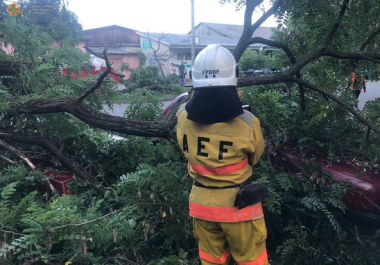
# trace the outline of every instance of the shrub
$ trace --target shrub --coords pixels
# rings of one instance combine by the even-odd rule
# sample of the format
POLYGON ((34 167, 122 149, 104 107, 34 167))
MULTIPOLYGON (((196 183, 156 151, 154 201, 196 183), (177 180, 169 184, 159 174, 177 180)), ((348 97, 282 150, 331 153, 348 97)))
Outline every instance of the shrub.
POLYGON ((145 120, 150 121, 157 120, 162 117, 162 102, 148 90, 143 89, 139 89, 132 93, 131 100, 128 109, 124 112, 124 116, 129 119, 145 120))

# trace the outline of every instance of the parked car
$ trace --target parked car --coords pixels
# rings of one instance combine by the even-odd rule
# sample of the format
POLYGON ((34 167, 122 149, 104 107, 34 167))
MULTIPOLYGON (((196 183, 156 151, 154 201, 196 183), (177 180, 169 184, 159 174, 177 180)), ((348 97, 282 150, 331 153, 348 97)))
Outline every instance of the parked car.
POLYGON ((358 215, 372 219, 380 220, 380 174, 374 171, 366 169, 348 161, 341 163, 330 163, 325 159, 318 155, 316 155, 310 151, 308 156, 301 155, 298 149, 289 145, 282 151, 289 160, 283 158, 283 157, 276 153, 272 155, 273 161, 275 164, 285 169, 289 173, 295 176, 303 178, 304 177, 294 163, 300 164, 307 161, 316 163, 321 166, 321 171, 330 175, 333 181, 350 184, 348 185, 352 187, 352 191, 347 193, 344 198, 345 203, 349 209, 349 211, 358 215))
POLYGON ((183 93, 178 96, 173 100, 172 100, 170 104, 164 108, 163 113, 164 116, 166 116, 169 110, 171 110, 174 104, 182 99, 190 93, 186 92, 184 93, 183 93))
POLYGON ((255 70, 254 72, 254 76, 257 77, 264 76, 265 74, 263 70, 255 70))
POLYGON ((273 70, 270 68, 265 68, 261 70, 263 71, 265 75, 270 75, 274 74, 273 70))
POLYGON ((60 195, 64 194, 69 195, 71 195, 71 190, 68 186, 73 180, 74 182, 74 174, 71 172, 66 172, 54 170, 51 170, 44 173, 44 177, 47 178, 50 183, 57 191, 60 195))
POLYGON ((242 71, 243 76, 247 78, 251 78, 254 77, 255 73, 255 70, 253 69, 249 69, 245 71, 242 71))

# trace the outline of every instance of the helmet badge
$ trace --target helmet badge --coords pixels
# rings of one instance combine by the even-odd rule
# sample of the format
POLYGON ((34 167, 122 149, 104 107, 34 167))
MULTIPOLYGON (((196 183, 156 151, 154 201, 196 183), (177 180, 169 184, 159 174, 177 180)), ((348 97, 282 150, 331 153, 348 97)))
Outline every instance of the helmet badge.
POLYGON ((205 77, 206 78, 208 78, 210 74, 211 75, 215 78, 218 73, 219 73, 219 69, 215 69, 217 70, 203 70, 202 73, 205 77))

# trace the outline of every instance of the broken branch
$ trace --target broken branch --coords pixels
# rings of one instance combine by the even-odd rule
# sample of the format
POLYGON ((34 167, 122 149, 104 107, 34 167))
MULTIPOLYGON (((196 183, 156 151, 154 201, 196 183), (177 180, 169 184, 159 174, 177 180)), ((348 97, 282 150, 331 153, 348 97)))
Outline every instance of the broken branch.
POLYGON ((1 158, 11 164, 14 165, 17 163, 12 160, 4 156, 0 155, 0 159, 1 158))
POLYGON ((12 146, 1 140, 0 141, 0 146, 8 150, 14 154, 18 156, 27 163, 29 167, 33 170, 37 169, 36 168, 33 164, 23 153, 12 146))
MULTIPOLYGON (((88 174, 82 166, 77 163, 75 159, 74 159, 61 148, 55 141, 39 135, 34 134, 18 133, 13 132, 4 130, 0 130, 0 138, 4 138, 9 139, 20 142, 39 145, 47 149, 56 156, 62 163, 64 165, 77 175, 81 179, 85 182, 95 187, 99 191, 103 193, 104 192, 104 188, 101 183, 100 183, 94 178, 88 174)), ((33 171, 35 168, 33 165, 33 171)), ((1 139, 0 143, 2 143, 1 139)))
POLYGON ((111 71, 111 65, 106 52, 107 52, 107 49, 104 49, 103 53, 107 68, 99 77, 96 83, 88 90, 81 96, 79 97, 77 101, 80 102, 82 102, 86 97, 92 93, 97 89, 98 89, 103 82, 103 81, 108 75, 111 71))

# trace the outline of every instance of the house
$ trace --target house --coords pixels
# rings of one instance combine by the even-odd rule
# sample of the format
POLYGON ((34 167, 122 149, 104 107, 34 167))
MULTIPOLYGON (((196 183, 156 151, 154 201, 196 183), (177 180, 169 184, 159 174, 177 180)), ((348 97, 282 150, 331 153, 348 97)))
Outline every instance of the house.
MULTIPOLYGON (((84 41, 77 46, 84 51, 84 46, 88 47, 97 54, 101 54, 106 47, 108 56, 116 71, 124 75, 127 80, 130 76, 130 72, 121 70, 122 64, 128 64, 129 68, 134 69, 138 68, 140 63, 138 54, 141 52, 147 56, 146 66, 156 66, 162 69, 164 75, 168 74, 170 62, 178 66, 182 60, 187 69, 191 69, 191 32, 184 34, 171 34, 159 33, 139 32, 132 29, 115 25, 98 28, 84 30, 84 41)), ((195 53, 198 53, 209 44, 219 44, 232 51, 234 50, 243 32, 243 25, 218 24, 214 23, 200 23, 194 28, 195 38, 195 53)), ((270 27, 259 27, 251 37, 262 37, 270 40, 272 32, 270 27)), ((259 50, 268 53, 272 51, 272 48, 262 44, 254 44, 249 46, 251 50, 259 50)), ((12 47, 4 47, 0 39, 0 47, 4 50, 10 51, 12 47)))
MULTIPOLYGON (((158 66, 158 60, 161 64, 165 74, 168 74, 169 67, 171 63, 178 65, 183 61, 187 69, 191 69, 191 64, 192 60, 191 55, 191 31, 187 34, 172 34, 158 33, 136 32, 140 37, 141 50, 147 57, 147 65, 154 65, 158 66), (154 49, 156 52, 156 57, 154 54, 154 49)), ((234 50, 243 32, 243 25, 236 25, 209 23, 200 23, 194 28, 195 38, 195 54, 197 54, 209 44, 219 44, 231 51, 234 50)), ((268 27, 259 27, 251 37, 260 37, 270 39, 272 34, 272 28, 268 27)), ((249 46, 252 50, 262 51, 269 53, 273 50, 271 47, 261 44, 254 44, 249 46)))
POLYGON ((85 46, 89 48, 96 53, 102 55, 104 48, 108 49, 107 51, 108 57, 113 66, 116 71, 124 75, 127 80, 130 76, 130 72, 121 70, 122 64, 127 64, 130 68, 135 69, 139 67, 139 60, 138 53, 140 49, 140 37, 137 35, 135 30, 115 25, 109 26, 99 28, 84 30, 84 41, 78 45, 83 51, 85 46))
MULTIPOLYGON (((121 70, 122 64, 128 64, 129 68, 136 69, 139 65, 138 53, 140 49, 140 37, 137 35, 135 30, 115 25, 109 26, 99 28, 84 30, 84 40, 76 46, 83 51, 85 51, 84 46, 88 47, 97 54, 102 54, 104 49, 107 48, 108 57, 116 72, 123 74, 128 79, 130 75, 130 72, 121 70)), ((8 54, 12 54, 13 48, 11 44, 5 45, 0 33, 0 49, 8 54)), ((53 46, 57 47, 61 44, 54 42, 53 46)))

